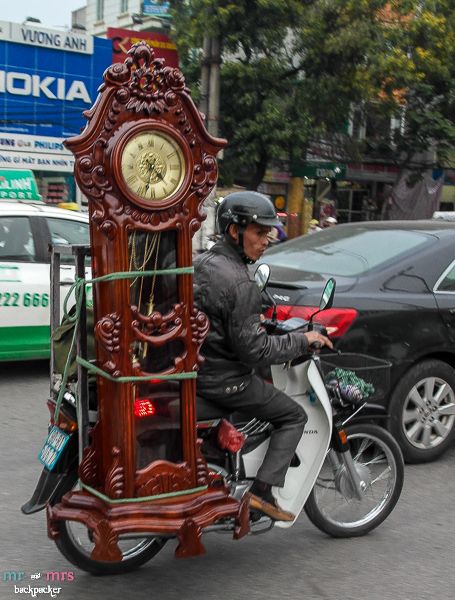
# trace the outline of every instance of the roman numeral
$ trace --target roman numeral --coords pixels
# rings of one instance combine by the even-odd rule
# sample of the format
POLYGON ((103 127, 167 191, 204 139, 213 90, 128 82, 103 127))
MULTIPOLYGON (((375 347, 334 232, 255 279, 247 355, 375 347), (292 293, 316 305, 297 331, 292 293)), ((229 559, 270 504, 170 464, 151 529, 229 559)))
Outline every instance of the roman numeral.
POLYGON ((140 196, 145 196, 146 194, 146 186, 144 185, 139 185, 136 191, 136 193, 140 196))

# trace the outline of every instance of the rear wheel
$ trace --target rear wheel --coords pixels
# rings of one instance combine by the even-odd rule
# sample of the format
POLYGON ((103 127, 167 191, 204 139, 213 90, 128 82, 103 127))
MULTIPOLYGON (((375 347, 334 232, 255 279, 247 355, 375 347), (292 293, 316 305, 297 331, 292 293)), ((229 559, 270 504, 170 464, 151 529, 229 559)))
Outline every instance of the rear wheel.
MULTIPOLYGON (((73 564, 83 570, 95 575, 109 575, 126 573, 141 566, 153 558, 165 545, 167 538, 157 536, 149 537, 143 537, 119 536, 118 546, 122 554, 122 560, 118 562, 111 562, 95 560, 90 556, 95 545, 92 531, 80 522, 64 520, 59 522, 60 534, 56 540, 56 544, 61 553, 73 564)), ((60 498, 52 500, 54 504, 58 502, 60 498)))
POLYGON ((390 403, 390 409, 391 419, 389 428, 401 447, 405 460, 410 463, 427 462, 435 459, 443 453, 455 438, 455 370, 447 363, 437 360, 426 360, 412 367, 404 376, 393 392, 390 403))
POLYGON ((335 463, 327 456, 314 487, 305 505, 307 515, 314 525, 326 533, 334 537, 351 537, 365 535, 383 522, 394 508, 400 496, 404 478, 404 466, 403 459, 399 446, 389 433, 379 426, 371 425, 354 425, 346 429, 355 468, 363 483, 364 487, 361 500, 356 497, 348 474, 344 465, 335 463))

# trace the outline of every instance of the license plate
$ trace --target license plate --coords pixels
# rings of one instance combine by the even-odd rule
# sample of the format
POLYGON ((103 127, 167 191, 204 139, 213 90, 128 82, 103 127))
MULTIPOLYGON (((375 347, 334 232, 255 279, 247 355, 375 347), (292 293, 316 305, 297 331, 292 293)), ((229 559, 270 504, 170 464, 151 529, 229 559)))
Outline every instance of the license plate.
POLYGON ((39 461, 50 471, 53 469, 71 436, 63 431, 58 426, 53 426, 49 433, 45 442, 38 456, 39 461))

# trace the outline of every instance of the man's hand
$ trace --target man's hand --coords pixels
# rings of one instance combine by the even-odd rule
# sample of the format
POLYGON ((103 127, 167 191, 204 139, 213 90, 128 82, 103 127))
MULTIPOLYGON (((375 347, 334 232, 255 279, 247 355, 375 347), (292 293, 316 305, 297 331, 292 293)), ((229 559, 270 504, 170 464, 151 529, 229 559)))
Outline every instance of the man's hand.
POLYGON ((311 331, 304 334, 308 342, 309 346, 311 346, 316 343, 321 347, 326 346, 331 349, 333 349, 333 344, 329 338, 316 331, 311 331))

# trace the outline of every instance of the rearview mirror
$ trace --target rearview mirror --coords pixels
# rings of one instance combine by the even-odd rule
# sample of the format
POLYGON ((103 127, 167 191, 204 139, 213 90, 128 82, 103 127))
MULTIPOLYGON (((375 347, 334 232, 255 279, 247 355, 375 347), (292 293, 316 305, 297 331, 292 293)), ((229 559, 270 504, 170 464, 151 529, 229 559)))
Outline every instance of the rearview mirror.
POLYGON ((319 310, 321 311, 328 308, 332 307, 334 297, 336 285, 335 279, 330 278, 327 282, 324 288, 321 298, 319 306, 319 310))
POLYGON ((271 269, 268 265, 264 263, 259 265, 256 270, 254 276, 255 281, 257 285, 261 292, 265 289, 270 278, 271 269))

